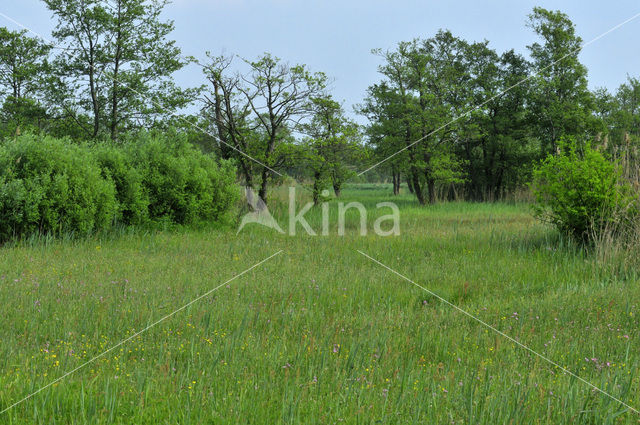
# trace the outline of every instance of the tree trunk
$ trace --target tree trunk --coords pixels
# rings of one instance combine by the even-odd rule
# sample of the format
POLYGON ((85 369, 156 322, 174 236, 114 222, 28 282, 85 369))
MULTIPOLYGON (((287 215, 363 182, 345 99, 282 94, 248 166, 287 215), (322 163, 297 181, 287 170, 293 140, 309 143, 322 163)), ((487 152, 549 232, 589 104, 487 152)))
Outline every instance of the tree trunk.
POLYGON ((321 178, 320 172, 316 171, 314 174, 313 195, 313 203, 316 207, 319 203, 320 194, 321 190, 320 183, 320 176, 321 178))
MULTIPOLYGON (((114 79, 112 99, 111 124, 111 138, 114 142, 118 136, 117 125, 118 127, 118 101, 119 101, 117 92, 118 84, 116 79, 118 74, 119 68, 119 63, 116 63, 114 71, 114 79)), ((118 51, 120 48, 118 46, 118 51)))
POLYGON ((268 178, 269 170, 265 167, 263 167, 261 175, 262 180, 261 183, 259 191, 259 196, 264 202, 266 206, 267 203, 267 196, 268 178))
POLYGON ((409 194, 413 194, 415 193, 412 182, 411 178, 408 176, 407 176, 406 180, 409 192, 411 193, 409 194))
MULTIPOLYGON (((223 125, 222 102, 221 96, 219 91, 220 89, 218 80, 212 77, 212 81, 214 88, 214 104, 215 122, 218 133, 218 138, 219 140, 218 145, 220 150, 220 154, 223 159, 230 159, 232 156, 232 152, 228 145, 228 141, 234 142, 233 134, 229 140, 226 136, 226 130, 223 125)), ((233 131, 234 124, 231 123, 229 133, 233 131)))
POLYGON ((241 160, 238 162, 240 162, 242 170, 242 174, 244 175, 245 179, 245 186, 253 189, 253 179, 250 171, 249 168, 245 162, 245 161, 241 160))
POLYGON ((116 52, 114 60, 115 61, 114 65, 112 102, 111 121, 111 138, 114 142, 117 138, 118 112, 118 104, 119 100, 118 95, 118 82, 117 80, 119 71, 122 48, 121 10, 121 2, 118 2, 118 14, 117 18, 118 20, 116 40, 116 52))
POLYGON ((92 105, 93 119, 93 138, 96 138, 99 133, 100 119, 100 109, 98 99, 98 92, 97 83, 95 79, 96 75, 95 64, 96 66, 96 53, 94 43, 89 33, 88 42, 90 43, 84 53, 88 56, 89 74, 90 93, 92 105))
POLYGON ((337 182, 333 182, 333 185, 334 193, 336 197, 340 197, 341 191, 341 183, 337 182))
POLYGON ((99 107, 96 90, 97 92, 96 86, 93 68, 93 65, 91 65, 91 69, 89 73, 90 87, 91 97, 92 101, 93 123, 93 138, 96 138, 99 133, 99 107))
POLYGON ((398 195, 400 191, 400 187, 401 179, 400 173, 398 172, 393 171, 392 173, 393 183, 393 193, 394 195, 398 195))
POLYGON ((426 204, 426 200, 420 184, 419 177, 417 171, 413 170, 412 171, 412 184, 414 189, 414 193, 415 193, 420 205, 424 205, 426 204))
POLYGON ((431 178, 429 178, 427 182, 428 191, 429 201, 430 204, 434 204, 436 201, 436 199, 435 180, 431 178))

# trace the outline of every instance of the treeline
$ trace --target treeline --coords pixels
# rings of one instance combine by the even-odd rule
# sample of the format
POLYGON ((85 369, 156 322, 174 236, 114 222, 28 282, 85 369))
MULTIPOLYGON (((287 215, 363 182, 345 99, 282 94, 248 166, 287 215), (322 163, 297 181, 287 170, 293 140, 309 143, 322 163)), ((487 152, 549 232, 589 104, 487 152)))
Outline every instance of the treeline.
POLYGON ((528 47, 530 55, 528 59, 512 50, 500 54, 490 48, 487 41, 471 43, 455 36, 448 31, 439 31, 434 37, 399 43, 395 50, 375 52, 384 60, 379 70, 384 80, 370 87, 362 109, 372 123, 366 131, 380 161, 403 149, 384 163, 392 176, 397 190, 400 182, 406 181, 421 204, 435 201, 438 196, 485 200, 499 199, 529 182, 534 165, 550 154, 556 154, 560 140, 600 145, 612 152, 638 145, 640 132, 640 82, 632 77, 613 94, 602 88, 593 92, 588 89, 587 70, 577 58, 582 42, 569 18, 564 13, 535 8, 527 23, 540 40, 528 47))
POLYGON ((108 141, 120 143, 141 131, 154 129, 181 135, 215 158, 234 162, 240 184, 254 188, 266 202, 269 184, 290 177, 309 183, 317 202, 328 187, 339 197, 343 183, 356 177, 356 171, 380 163, 364 177, 393 181, 396 194, 404 182, 422 205, 444 197, 484 200, 500 199, 529 183, 534 164, 555 151, 560 140, 599 144, 603 150, 633 149, 640 137, 640 82, 632 77, 613 95, 604 89, 589 91, 586 68, 576 59, 582 42, 566 14, 535 8, 528 23, 540 40, 528 47, 528 58, 512 50, 499 54, 486 42, 469 42, 443 30, 430 38, 401 42, 392 51, 375 50, 382 60, 380 82, 371 86, 357 112, 367 117, 370 124, 362 128, 348 117, 342 105, 331 97, 328 76, 265 54, 252 61, 208 54, 205 63, 185 56, 170 37, 174 23, 160 19, 167 0, 43 0, 56 20, 53 45, 22 32, 0 28, 0 134, 6 141, 28 131, 76 141, 108 141), (192 63, 202 68, 203 86, 181 89, 172 80, 173 73, 192 63))

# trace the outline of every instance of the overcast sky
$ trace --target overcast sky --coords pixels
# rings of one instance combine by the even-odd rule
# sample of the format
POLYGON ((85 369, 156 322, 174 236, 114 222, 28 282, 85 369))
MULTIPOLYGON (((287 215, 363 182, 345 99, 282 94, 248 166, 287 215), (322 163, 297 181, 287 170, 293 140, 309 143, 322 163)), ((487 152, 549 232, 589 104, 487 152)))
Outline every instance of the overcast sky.
MULTIPOLYGON (((337 100, 344 101, 347 110, 361 101, 368 86, 379 80, 376 69, 380 60, 371 54, 371 48, 393 48, 397 42, 418 37, 431 37, 439 28, 445 28, 470 41, 490 40, 490 46, 500 52, 513 48, 526 55, 526 46, 536 39, 526 24, 527 16, 535 5, 566 12, 576 25, 578 33, 585 41, 589 41, 623 21, 640 12, 640 3, 636 0, 596 1, 575 0, 565 1, 493 0, 486 1, 470 0, 444 1, 394 0, 175 0, 165 11, 165 18, 175 20, 176 29, 173 35, 184 54, 203 58, 206 51, 218 54, 223 52, 236 54, 251 59, 266 51, 291 63, 306 63, 313 71, 324 71, 334 80, 333 93, 337 100)), ((640 17, 585 48, 579 57, 588 68, 591 88, 605 86, 613 90, 626 80, 626 75, 640 76, 640 17)), ((0 0, 0 12, 43 35, 49 36, 54 23, 41 0, 0 0)), ((181 85, 198 85, 204 83, 200 68, 192 65, 176 76, 181 85)), ((0 16, 0 24, 11 29, 18 29, 15 24, 0 16)))

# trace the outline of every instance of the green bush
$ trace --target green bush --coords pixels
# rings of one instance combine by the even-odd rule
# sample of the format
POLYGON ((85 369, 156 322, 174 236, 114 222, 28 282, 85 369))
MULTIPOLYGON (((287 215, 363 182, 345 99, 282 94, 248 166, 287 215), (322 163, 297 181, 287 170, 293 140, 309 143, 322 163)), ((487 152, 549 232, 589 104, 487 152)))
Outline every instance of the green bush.
POLYGON ((84 234, 109 228, 115 223, 134 225, 161 222, 188 224, 207 222, 224 222, 233 216, 233 209, 239 197, 238 187, 235 183, 235 170, 230 162, 221 162, 195 148, 181 135, 156 135, 142 133, 121 144, 76 145, 65 139, 28 135, 21 136, 0 144, 0 242, 33 234, 60 234, 65 233, 84 234))
POLYGON ((92 150, 101 171, 103 177, 112 181, 115 186, 116 194, 116 199, 118 203, 118 212, 115 221, 128 225, 139 225, 147 222, 149 218, 149 210, 148 212, 149 201, 144 192, 141 173, 134 166, 130 157, 125 150, 119 147, 112 145, 103 144, 95 146, 92 150))
POLYGON ((188 142, 186 138, 176 134, 164 135, 141 133, 133 140, 126 143, 126 150, 134 166, 140 174, 145 197, 148 201, 149 217, 154 220, 163 220, 181 224, 190 224, 208 221, 225 221, 230 217, 231 211, 239 196, 239 191, 235 181, 235 170, 230 162, 222 161, 218 164, 212 156, 203 153, 188 142))
POLYGON ((573 143, 562 143, 562 152, 555 156, 549 155, 534 171, 532 188, 536 199, 535 212, 537 216, 552 223, 562 232, 581 240, 586 241, 597 235, 598 231, 611 225, 615 225, 617 221, 626 220, 637 213, 637 199, 633 196, 629 185, 622 180, 618 166, 604 157, 601 153, 587 146, 580 153, 573 143))
POLYGON ((72 145, 67 141, 29 135, 24 135, 0 145, 0 242, 11 238, 36 233, 73 233, 86 234, 93 231, 110 227, 117 212, 117 205, 114 185, 100 174, 100 170, 90 152, 84 147, 72 145))

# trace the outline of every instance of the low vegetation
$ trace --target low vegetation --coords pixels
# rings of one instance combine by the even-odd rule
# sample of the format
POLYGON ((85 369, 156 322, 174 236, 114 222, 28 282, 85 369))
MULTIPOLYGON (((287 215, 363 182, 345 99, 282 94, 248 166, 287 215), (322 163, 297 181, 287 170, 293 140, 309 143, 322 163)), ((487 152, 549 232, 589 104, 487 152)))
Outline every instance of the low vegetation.
MULTIPOLYGON (((0 339, 0 405, 6 407, 279 250, 285 252, 116 349, 3 414, 4 423, 267 423, 554 423, 636 424, 634 413, 362 256, 359 249, 635 408, 640 405, 638 386, 640 295, 636 270, 623 273, 603 269, 596 257, 531 217, 528 204, 442 203, 427 209, 417 207, 404 186, 398 200, 402 215, 401 237, 358 236, 358 214, 347 215, 346 235, 288 237, 254 224, 235 235, 235 231, 187 230, 24 244, 2 250, 0 295, 4 316, 0 339)), ((391 186, 348 186, 343 193, 345 201, 360 200, 375 215, 375 203, 388 198, 391 186)), ((272 194, 276 219, 284 221, 286 192, 272 194)), ((320 227, 321 211, 315 208, 307 218, 313 228, 320 227)), ((332 200, 329 211, 336 215, 337 207, 332 200)))

